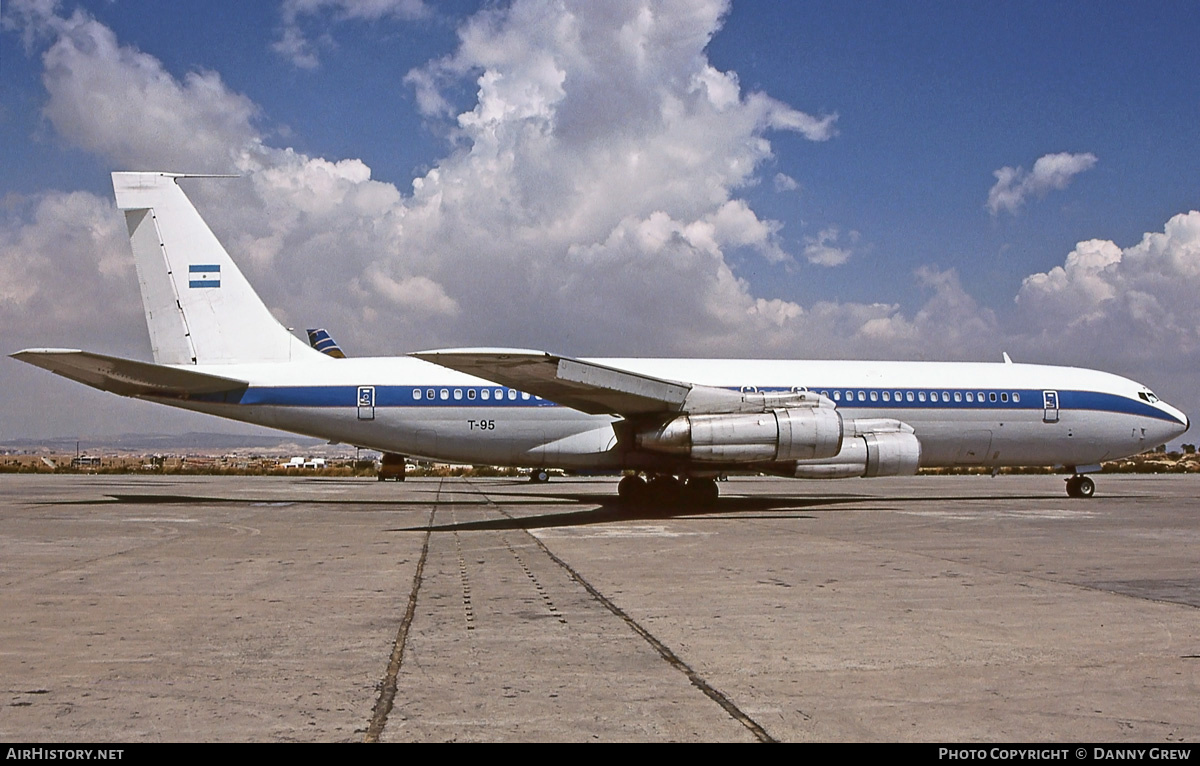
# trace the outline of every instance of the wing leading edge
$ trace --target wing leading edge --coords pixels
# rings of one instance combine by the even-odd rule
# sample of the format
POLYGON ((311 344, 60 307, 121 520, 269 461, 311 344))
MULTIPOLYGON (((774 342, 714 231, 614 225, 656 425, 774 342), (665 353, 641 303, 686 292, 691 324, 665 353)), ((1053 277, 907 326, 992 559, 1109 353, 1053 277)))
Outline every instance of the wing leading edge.
POLYGON ((412 353, 416 358, 520 390, 589 414, 610 414, 628 418, 679 413, 717 413, 760 412, 772 406, 833 406, 831 402, 812 392, 760 393, 741 393, 713 387, 660 378, 540 351, 516 349, 447 349, 412 353))

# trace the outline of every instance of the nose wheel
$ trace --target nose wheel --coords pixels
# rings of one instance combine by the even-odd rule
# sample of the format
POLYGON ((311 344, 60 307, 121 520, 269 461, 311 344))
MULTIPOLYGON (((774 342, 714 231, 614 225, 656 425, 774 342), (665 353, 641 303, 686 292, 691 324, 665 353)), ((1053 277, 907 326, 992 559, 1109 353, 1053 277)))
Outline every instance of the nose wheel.
POLYGON ((1075 475, 1066 480, 1066 487, 1068 496, 1074 498, 1092 498, 1095 492, 1095 482, 1085 475, 1075 475))

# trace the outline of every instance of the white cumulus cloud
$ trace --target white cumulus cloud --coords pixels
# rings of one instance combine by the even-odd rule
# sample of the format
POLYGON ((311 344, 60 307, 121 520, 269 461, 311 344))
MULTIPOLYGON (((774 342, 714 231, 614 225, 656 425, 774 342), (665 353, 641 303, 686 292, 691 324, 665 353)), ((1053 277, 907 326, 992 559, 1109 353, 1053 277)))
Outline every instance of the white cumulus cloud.
MULTIPOLYGON (((728 9, 726 2, 626 2, 618 4, 521 0, 506 7, 485 9, 462 24, 457 50, 408 75, 429 115, 455 134, 454 150, 405 190, 372 179, 370 168, 358 159, 331 160, 272 145, 256 124, 259 109, 250 99, 229 89, 217 73, 198 71, 176 79, 152 55, 120 43, 111 29, 82 12, 59 16, 52 5, 37 6, 26 18, 45 42, 46 115, 60 136, 122 168, 241 173, 237 181, 186 181, 187 192, 285 324, 329 326, 353 353, 389 353, 437 343, 516 342, 593 352, 628 350, 627 337, 640 338, 645 352, 676 353, 769 331, 781 349, 802 312, 783 298, 757 298, 725 258, 729 249, 748 250, 771 262, 785 261, 777 222, 762 218, 739 195, 771 157, 770 131, 791 131, 819 142, 833 135, 836 115, 810 116, 761 92, 743 92, 736 75, 711 66, 704 51, 728 9), (447 111, 443 88, 458 89, 473 82, 477 99, 465 109, 447 111)), ((284 4, 286 22, 324 15, 337 19, 409 17, 422 11, 419 4, 354 5, 313 0, 284 4)), ((48 280, 27 285, 31 293, 50 293, 66 287, 48 280)))
POLYGON ((1059 267, 1026 277, 1016 298, 1025 330, 1036 344, 1078 357, 1090 352, 1118 356, 1131 365, 1200 370, 1200 239, 1200 210, 1171 217, 1161 233, 1147 233, 1138 244, 1123 249, 1111 241, 1095 240, 1080 242, 1059 267))
MULTIPOLYGON (((839 266, 847 262, 853 255, 852 247, 838 244, 843 239, 840 230, 836 227, 829 227, 820 231, 816 237, 807 237, 803 254, 811 264, 828 267, 839 266)), ((851 230, 846 237, 851 245, 857 242, 860 237, 859 233, 851 230)))
POLYGON ((281 7, 282 24, 278 39, 272 46, 273 50, 299 68, 312 69, 320 65, 319 49, 333 44, 328 33, 319 34, 314 42, 304 28, 306 23, 321 23, 353 21, 377 21, 388 18, 406 20, 420 19, 430 16, 432 12, 423 0, 284 0, 281 7))
POLYGON ((986 206, 993 216, 1003 211, 1015 214, 1030 196, 1040 197, 1052 190, 1061 190, 1066 188, 1075 176, 1093 167, 1097 161, 1097 157, 1090 153, 1057 153, 1042 156, 1035 162, 1032 171, 1007 166, 995 171, 996 182, 989 192, 986 206))

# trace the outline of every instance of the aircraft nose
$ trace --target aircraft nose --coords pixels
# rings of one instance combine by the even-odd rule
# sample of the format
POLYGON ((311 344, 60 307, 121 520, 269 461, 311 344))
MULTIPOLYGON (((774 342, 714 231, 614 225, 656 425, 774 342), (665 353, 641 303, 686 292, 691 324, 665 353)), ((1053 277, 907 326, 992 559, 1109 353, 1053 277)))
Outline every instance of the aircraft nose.
POLYGON ((1174 417, 1176 421, 1175 427, 1172 429, 1173 433, 1171 438, 1181 435, 1189 430, 1190 426, 1190 420, 1183 412, 1168 404, 1162 402, 1163 406, 1167 413, 1174 417))

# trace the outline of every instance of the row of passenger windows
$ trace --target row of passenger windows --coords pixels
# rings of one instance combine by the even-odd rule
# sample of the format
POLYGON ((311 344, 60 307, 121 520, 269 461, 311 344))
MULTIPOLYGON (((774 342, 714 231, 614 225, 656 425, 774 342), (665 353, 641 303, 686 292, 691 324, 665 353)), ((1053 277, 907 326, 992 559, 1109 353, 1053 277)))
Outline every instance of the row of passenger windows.
POLYGON ((1016 392, 996 392, 954 391, 895 391, 833 390, 831 394, 828 390, 820 390, 821 395, 831 398, 835 401, 857 402, 893 402, 919 402, 970 403, 1009 402, 1020 403, 1020 394, 1016 392))
MULTIPOLYGON (((920 402, 969 403, 1020 402, 1019 392, 927 391, 832 390, 821 390, 820 394, 839 402, 920 402)), ((413 388, 412 395, 414 400, 464 400, 464 395, 467 400, 497 401, 538 400, 542 398, 509 388, 425 389, 413 388)), ((742 391, 755 390, 750 387, 742 387, 742 391)))
POLYGON ((494 388, 466 389, 456 388, 451 390, 446 388, 436 389, 432 388, 422 389, 414 388, 412 394, 414 400, 426 399, 431 400, 462 400, 464 396, 467 400, 500 401, 504 400, 515 401, 519 398, 526 401, 533 399, 540 400, 541 398, 514 389, 494 388))

